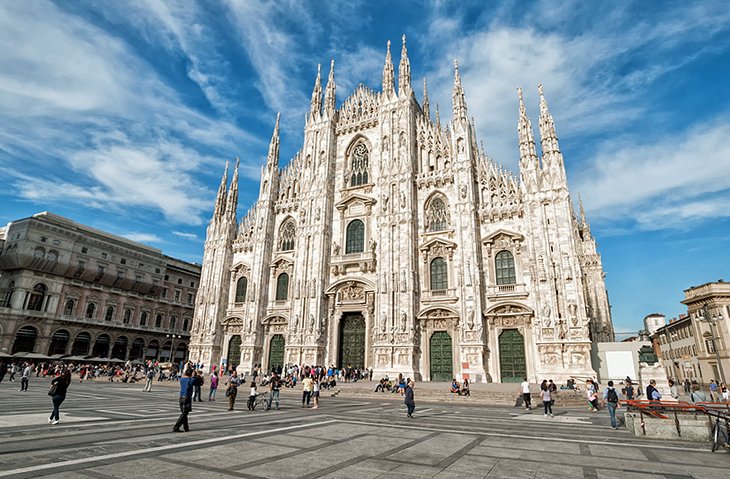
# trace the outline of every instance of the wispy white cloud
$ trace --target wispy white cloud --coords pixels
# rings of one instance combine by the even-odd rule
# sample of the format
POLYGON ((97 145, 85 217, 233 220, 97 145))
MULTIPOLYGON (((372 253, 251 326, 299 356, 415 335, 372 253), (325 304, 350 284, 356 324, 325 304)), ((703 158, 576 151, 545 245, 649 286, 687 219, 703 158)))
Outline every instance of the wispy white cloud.
POLYGON ((144 243, 159 243, 163 240, 158 236, 154 234, 138 232, 130 232, 128 233, 124 233, 120 235, 124 237, 133 241, 144 243))
POLYGON ((612 141, 603 145, 596 153, 592 166, 581 172, 575 183, 576 189, 583 192, 584 204, 593 217, 601 221, 619 220, 632 222, 643 229, 659 229, 673 227, 686 227, 691 223, 710 218, 730 216, 730 210, 727 206, 730 195, 730 151, 726 146, 730 133, 730 117, 719 117, 695 126, 679 135, 665 135, 656 139, 625 138, 612 141))
POLYGON ((177 231, 172 231, 172 234, 179 237, 193 241, 198 241, 199 239, 197 235, 193 233, 189 233, 177 231))

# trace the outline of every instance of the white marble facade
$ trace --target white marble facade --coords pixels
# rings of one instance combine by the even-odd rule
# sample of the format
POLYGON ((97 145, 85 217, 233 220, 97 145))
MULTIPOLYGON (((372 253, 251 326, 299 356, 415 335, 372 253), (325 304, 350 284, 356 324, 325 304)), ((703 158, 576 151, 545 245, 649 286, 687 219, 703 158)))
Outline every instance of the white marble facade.
POLYGON ((519 124, 520 178, 490 159, 478 145, 474 125, 469 119, 459 71, 455 64, 452 117, 448 125, 430 114, 425 82, 422 102, 415 99, 404 38, 397 83, 388 45, 381 92, 361 86, 336 109, 334 61, 324 90, 318 73, 306 122, 303 146, 286 167, 280 169, 278 118, 262 173, 259 197, 239 224, 236 220, 238 167, 229 189, 224 175, 206 240, 203 267, 194 320, 190 357, 208 365, 233 361, 244 372, 257 364, 296 363, 372 367, 376 375, 401 373, 422 380, 468 377, 471 381, 511 381, 524 374, 531 380, 594 376, 592 362, 594 343, 614 339, 601 259, 582 210, 576 217, 568 190, 563 159, 541 86, 539 127, 542 154, 539 158, 520 90, 519 124))

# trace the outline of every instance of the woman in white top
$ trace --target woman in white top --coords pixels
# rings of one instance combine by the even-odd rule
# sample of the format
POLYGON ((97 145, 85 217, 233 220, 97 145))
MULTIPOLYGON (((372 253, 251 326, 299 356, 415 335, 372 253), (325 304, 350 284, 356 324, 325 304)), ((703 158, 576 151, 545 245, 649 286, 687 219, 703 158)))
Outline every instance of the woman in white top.
POLYGON ((257 388, 256 384, 253 380, 250 385, 250 393, 247 406, 249 411, 250 410, 254 410, 255 406, 255 403, 257 395, 257 388))
POLYGON ((314 378, 313 383, 313 393, 312 393, 314 404, 312 408, 316 410, 319 406, 320 388, 319 378, 314 378))

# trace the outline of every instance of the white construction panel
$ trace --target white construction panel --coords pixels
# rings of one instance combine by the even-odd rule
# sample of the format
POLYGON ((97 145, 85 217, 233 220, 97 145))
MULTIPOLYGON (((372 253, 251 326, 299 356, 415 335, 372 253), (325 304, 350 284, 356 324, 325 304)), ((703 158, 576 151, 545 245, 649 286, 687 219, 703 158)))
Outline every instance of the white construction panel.
POLYGON ((634 363, 632 351, 606 351, 606 360, 609 379, 623 379, 627 377, 637 378, 637 373, 636 366, 634 363))

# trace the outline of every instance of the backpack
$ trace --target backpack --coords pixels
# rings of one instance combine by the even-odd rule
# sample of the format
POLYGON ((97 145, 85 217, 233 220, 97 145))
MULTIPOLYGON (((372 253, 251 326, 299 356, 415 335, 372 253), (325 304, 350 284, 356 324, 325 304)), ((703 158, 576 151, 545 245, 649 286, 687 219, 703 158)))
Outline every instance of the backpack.
POLYGON ((607 394, 607 401, 613 403, 618 403, 619 400, 618 395, 615 389, 613 388, 609 388, 607 394))

